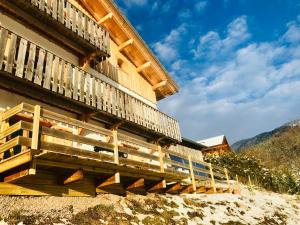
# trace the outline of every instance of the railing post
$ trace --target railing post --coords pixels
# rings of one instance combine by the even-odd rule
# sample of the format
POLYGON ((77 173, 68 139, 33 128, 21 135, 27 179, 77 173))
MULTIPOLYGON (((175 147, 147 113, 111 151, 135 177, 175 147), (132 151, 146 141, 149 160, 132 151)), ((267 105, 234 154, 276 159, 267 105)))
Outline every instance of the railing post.
POLYGON ((213 164, 209 163, 209 167, 211 179, 211 185, 213 189, 213 192, 216 193, 217 192, 216 189, 214 176, 213 172, 212 165, 213 164))
POLYGON ((196 185, 194 173, 192 159, 191 160, 191 155, 188 155, 189 165, 191 178, 192 182, 193 190, 195 193, 196 189, 196 185))
POLYGON ((164 157, 161 146, 159 144, 158 147, 159 156, 160 166, 160 172, 163 173, 164 173, 164 158, 163 160, 164 157))
MULTIPOLYGON (((112 129, 113 135, 112 139, 113 137, 114 153, 114 163, 118 165, 119 163, 119 158, 118 141, 118 135, 117 128, 112 129)), ((116 183, 120 183, 120 174, 121 173, 117 172, 115 174, 115 181, 116 183)))
POLYGON ((227 183, 228 191, 230 191, 230 184, 228 172, 227 168, 224 168, 224 171, 226 178, 227 183))
POLYGON ((39 139, 40 120, 41 108, 39 105, 36 105, 34 108, 33 126, 32 131, 32 138, 31 149, 36 150, 38 149, 39 139))

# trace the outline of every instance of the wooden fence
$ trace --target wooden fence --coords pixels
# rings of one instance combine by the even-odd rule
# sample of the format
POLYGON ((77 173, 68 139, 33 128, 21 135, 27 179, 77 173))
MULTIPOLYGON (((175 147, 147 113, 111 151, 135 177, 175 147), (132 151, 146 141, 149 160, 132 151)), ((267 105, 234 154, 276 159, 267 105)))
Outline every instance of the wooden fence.
MULTIPOLYGON (((39 104, 35 106, 23 103, 2 113, 0 119, 1 128, 0 137, 0 173, 13 169, 16 165, 13 160, 17 156, 23 154, 28 154, 28 151, 37 150, 36 156, 37 160, 44 157, 51 153, 62 155, 54 159, 52 155, 50 159, 59 161, 63 155, 80 157, 87 161, 94 160, 98 162, 107 163, 106 166, 113 165, 117 165, 129 167, 137 171, 142 169, 150 172, 152 171, 169 182, 184 181, 190 186, 189 192, 195 192, 201 187, 209 187, 214 194, 219 190, 218 184, 225 182, 228 186, 222 190, 230 190, 229 180, 226 169, 212 166, 211 164, 200 161, 194 159, 193 155, 182 155, 160 146, 161 145, 146 142, 119 132, 118 129, 109 130, 93 124, 80 121, 54 112, 40 107, 39 104), (181 161, 175 159, 170 156, 175 156, 180 157, 181 161)), ((25 158, 21 163, 29 162, 32 158, 25 158)), ((143 172, 143 177, 148 175, 143 172)))
POLYGON ((121 119, 133 122, 154 131, 162 134, 175 140, 181 141, 181 136, 178 122, 174 119, 165 114, 107 83, 83 70, 79 67, 75 66, 54 54, 48 51, 4 28, 0 26, 0 71, 4 71, 18 77, 34 83, 48 90, 65 96, 84 103, 97 109, 113 115, 121 119))

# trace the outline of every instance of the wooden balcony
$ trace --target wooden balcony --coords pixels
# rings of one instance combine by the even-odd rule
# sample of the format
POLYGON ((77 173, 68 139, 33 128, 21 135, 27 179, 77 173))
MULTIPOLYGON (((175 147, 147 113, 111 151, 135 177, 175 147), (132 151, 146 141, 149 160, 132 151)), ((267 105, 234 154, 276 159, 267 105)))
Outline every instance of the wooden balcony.
POLYGON ((18 92, 44 101, 48 98, 48 102, 54 105, 58 105, 58 98, 64 97, 59 106, 65 108, 78 106, 78 108, 87 111, 93 111, 93 114, 104 114, 119 121, 123 121, 143 129, 143 133, 152 132, 159 137, 162 136, 177 141, 181 141, 181 137, 178 122, 174 119, 126 93, 96 77, 75 66, 54 54, 19 36, 12 32, 0 27, 0 79, 2 79, 1 85, 18 92), (42 90, 36 93, 32 93, 38 88, 48 92, 42 96, 42 90), (16 89, 17 82, 25 82, 16 89), (11 84, 5 82, 10 79, 14 79, 11 84), (30 91, 27 85, 33 85, 30 91), (72 102, 67 107, 68 100, 72 102), (56 95, 48 97, 51 93, 56 95))
POLYGON ((23 103, 0 114, 1 131, 0 136, 0 194, 13 195, 59 195, 82 196, 93 196, 97 193, 114 193, 123 194, 127 191, 144 193, 149 192, 188 193, 197 192, 214 193, 226 191, 231 192, 232 187, 229 181, 227 170, 198 160, 196 156, 197 150, 192 154, 184 155, 156 144, 149 143, 126 135, 117 129, 109 130, 91 123, 84 122, 59 114, 36 105, 23 103), (173 160, 176 156, 179 160, 173 160))
POLYGON ((44 34, 50 35, 52 39, 56 39, 76 51, 83 55, 95 54, 97 56, 106 57, 110 55, 110 42, 109 33, 93 19, 87 15, 69 1, 67 0, 3 0, 0 4, 5 9, 30 24, 32 28, 38 28, 44 34))

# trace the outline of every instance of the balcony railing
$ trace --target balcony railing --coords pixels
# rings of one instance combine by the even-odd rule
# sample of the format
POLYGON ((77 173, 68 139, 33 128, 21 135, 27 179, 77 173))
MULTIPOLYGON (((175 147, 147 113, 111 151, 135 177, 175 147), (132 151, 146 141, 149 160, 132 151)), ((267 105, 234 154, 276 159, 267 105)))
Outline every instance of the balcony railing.
POLYGON ((19 7, 22 8, 26 7, 26 10, 34 17, 46 24, 52 26, 54 26, 55 30, 61 31, 61 34, 66 36, 69 39, 80 39, 80 42, 86 42, 90 46, 94 46, 95 50, 101 55, 106 56, 110 56, 110 47, 109 32, 107 31, 93 19, 87 15, 74 5, 68 0, 25 0, 21 1, 17 0, 13 0, 11 1, 7 1, 11 4, 15 4, 19 7))
POLYGON ((6 29, 0 27, 0 70, 33 83, 51 91, 57 93, 74 100, 82 102, 101 111, 111 114, 123 120, 130 121, 143 127, 166 136, 175 140, 181 141, 181 137, 178 122, 174 119, 165 114, 107 83, 83 70, 79 67, 75 66, 54 54, 46 50, 6 29))
POLYGON ((171 148, 167 149, 155 144, 149 143, 115 131, 109 130, 91 123, 83 122, 57 113, 46 109, 38 105, 35 106, 25 103, 19 105, 0 113, 0 124, 6 124, 5 127, 1 127, 0 138, 0 174, 21 165, 29 162, 34 158, 37 165, 50 167, 73 168, 71 167, 76 161, 75 168, 81 168, 86 172, 91 172, 96 173, 98 168, 106 169, 106 173, 114 172, 129 177, 137 177, 158 180, 162 179, 170 183, 179 182, 176 187, 172 186, 166 192, 172 192, 178 190, 183 191, 182 193, 201 192, 202 189, 197 187, 208 187, 212 192, 216 193, 218 187, 229 192, 230 188, 229 177, 226 169, 209 163, 204 162, 198 159, 197 154, 202 154, 193 149, 190 153, 174 151, 171 148), (186 183, 190 185, 182 190, 181 183, 186 183), (174 160, 174 155, 178 158, 174 160))

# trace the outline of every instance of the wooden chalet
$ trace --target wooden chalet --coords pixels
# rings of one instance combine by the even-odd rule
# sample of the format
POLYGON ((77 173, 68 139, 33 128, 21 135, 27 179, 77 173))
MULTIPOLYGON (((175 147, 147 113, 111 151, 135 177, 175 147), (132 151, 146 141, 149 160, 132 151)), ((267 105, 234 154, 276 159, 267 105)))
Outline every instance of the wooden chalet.
POLYGON ((199 141, 197 142, 200 144, 204 146, 205 146, 205 148, 201 150, 204 155, 216 155, 214 156, 226 154, 233 152, 229 144, 225 135, 221 135, 219 136, 213 137, 199 141))
POLYGON ((175 147, 181 145, 182 141, 178 122, 158 109, 156 102, 178 92, 178 86, 112 0, 0 0, 0 152, 0 194, 11 195, 44 195, 93 196, 97 193, 125 193, 129 191, 146 192, 163 191, 171 193, 185 193, 196 192, 206 186, 213 192, 217 192, 216 181, 228 180, 228 174, 223 168, 214 174, 212 165, 204 162, 192 145, 187 149, 175 147), (171 154, 182 158, 183 162, 173 161, 171 154), (203 180, 211 182, 204 185, 203 180))

